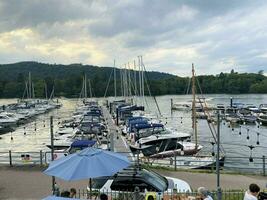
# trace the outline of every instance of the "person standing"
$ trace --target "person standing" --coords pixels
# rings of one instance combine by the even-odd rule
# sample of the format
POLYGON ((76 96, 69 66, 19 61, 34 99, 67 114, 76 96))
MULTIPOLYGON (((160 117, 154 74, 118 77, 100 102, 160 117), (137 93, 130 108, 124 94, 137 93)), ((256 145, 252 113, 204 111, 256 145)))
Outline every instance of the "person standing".
POLYGON ((70 191, 70 198, 72 198, 76 197, 76 189, 75 188, 71 188, 70 191))
POLYGON ((249 190, 245 192, 244 199, 245 200, 255 200, 259 199, 257 197, 260 191, 260 187, 256 184, 253 183, 249 185, 249 190))
POLYGON ((197 199, 206 200, 213 200, 213 198, 209 195, 209 191, 204 187, 199 187, 198 189, 198 193, 200 196, 201 197, 197 199))

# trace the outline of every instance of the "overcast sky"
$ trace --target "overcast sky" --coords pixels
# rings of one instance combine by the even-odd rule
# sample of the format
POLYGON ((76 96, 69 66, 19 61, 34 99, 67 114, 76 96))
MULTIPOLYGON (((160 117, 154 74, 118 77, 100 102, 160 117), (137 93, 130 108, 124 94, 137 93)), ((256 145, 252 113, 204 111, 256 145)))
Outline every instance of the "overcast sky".
POLYGON ((36 61, 48 63, 60 63, 64 64, 77 63, 90 64, 102 66, 112 66, 115 58, 119 67, 126 63, 131 62, 139 55, 143 55, 144 62, 148 70, 161 71, 183 76, 189 75, 191 63, 195 63, 197 74, 216 74, 222 71, 228 73, 232 69, 241 72, 257 72, 261 70, 267 71, 267 1, 241 0, 224 1, 220 0, 175 0, 171 1, 153 0, 106 0, 100 1, 76 0, 0 0, 0 63, 11 63, 21 61, 36 61))

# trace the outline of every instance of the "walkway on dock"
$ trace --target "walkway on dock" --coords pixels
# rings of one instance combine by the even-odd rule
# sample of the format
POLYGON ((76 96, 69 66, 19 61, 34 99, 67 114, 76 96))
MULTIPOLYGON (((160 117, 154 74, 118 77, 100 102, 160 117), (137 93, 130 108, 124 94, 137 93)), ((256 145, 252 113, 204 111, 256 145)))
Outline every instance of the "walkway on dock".
POLYGON ((114 151, 117 152, 130 152, 130 151, 127 144, 125 140, 122 136, 121 133, 121 131, 117 125, 115 125, 114 121, 111 116, 109 112, 106 107, 102 107, 104 118, 107 119, 107 125, 110 131, 110 135, 111 134, 113 133, 114 151))

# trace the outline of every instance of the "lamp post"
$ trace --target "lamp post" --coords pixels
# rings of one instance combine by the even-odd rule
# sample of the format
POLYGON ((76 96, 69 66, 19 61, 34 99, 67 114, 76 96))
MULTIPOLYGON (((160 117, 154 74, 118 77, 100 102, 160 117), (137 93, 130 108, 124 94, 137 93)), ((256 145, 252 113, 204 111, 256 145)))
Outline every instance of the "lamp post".
POLYGON ((216 162, 216 166, 217 182, 217 199, 220 200, 222 199, 221 193, 220 180, 220 162, 219 164, 220 160, 220 114, 218 111, 217 116, 217 149, 216 162))
MULTIPOLYGON (((51 159, 53 162, 54 158, 54 141, 53 126, 53 116, 50 116, 50 131, 51 137, 50 135, 51 145, 51 159)), ((55 178, 56 177, 52 176, 52 191, 54 195, 55 193, 55 178)))

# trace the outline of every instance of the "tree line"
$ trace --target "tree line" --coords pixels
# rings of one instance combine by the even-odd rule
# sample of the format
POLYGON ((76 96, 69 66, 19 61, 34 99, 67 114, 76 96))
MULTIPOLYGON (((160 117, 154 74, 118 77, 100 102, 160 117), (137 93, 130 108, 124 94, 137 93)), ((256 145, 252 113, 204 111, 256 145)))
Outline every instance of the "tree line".
MULTIPOLYGON (((106 96, 110 96, 114 95, 114 84, 112 72, 114 68, 106 67, 101 67, 78 64, 66 65, 55 65, 33 62, 22 62, 13 64, 0 65, 0 98, 23 98, 23 92, 25 97, 25 87, 28 76, 28 72, 31 72, 33 85, 34 85, 35 97, 40 98, 44 98, 48 93, 48 97, 54 87, 55 91, 55 96, 74 97, 79 97, 82 88, 83 76, 86 74, 91 84, 91 90, 94 97, 102 97, 107 89, 107 91, 106 96), (111 79, 108 88, 107 87, 109 78, 111 79)), ((230 73, 221 73, 217 75, 205 75, 197 76, 197 82, 199 91, 205 94, 216 93, 244 94, 247 93, 267 93, 267 77, 263 75, 262 70, 258 73, 237 73, 232 70, 230 73)), ((146 81, 145 82, 145 93, 153 95, 180 94, 190 93, 190 81, 188 77, 180 77, 165 73, 155 72, 145 72, 146 81)), ((117 69, 117 74, 116 83, 118 96, 122 93, 121 88, 120 69, 117 69)), ((135 87, 132 80, 131 87, 132 91, 134 91, 135 87)), ((134 80, 134 71, 131 71, 131 79, 134 80)), ((138 74, 137 77, 137 83, 138 81, 138 74)))

